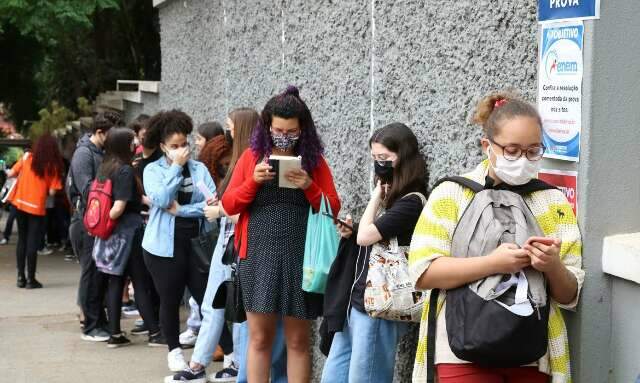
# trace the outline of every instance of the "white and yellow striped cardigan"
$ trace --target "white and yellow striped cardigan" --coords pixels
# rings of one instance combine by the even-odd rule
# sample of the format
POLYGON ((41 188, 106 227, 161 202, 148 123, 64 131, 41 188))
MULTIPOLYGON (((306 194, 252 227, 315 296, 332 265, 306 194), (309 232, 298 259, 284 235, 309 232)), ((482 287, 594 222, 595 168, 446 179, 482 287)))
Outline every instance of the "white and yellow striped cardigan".
MULTIPOLYGON (((524 198, 538 222, 545 236, 562 239, 560 256, 564 264, 575 276, 578 283, 578 293, 574 301, 566 305, 561 305, 553 301, 549 319, 549 337, 548 352, 539 362, 539 370, 552 376, 552 383, 571 383, 570 362, 567 331, 560 308, 575 310, 584 278, 584 272, 581 268, 581 238, 575 215, 563 193, 558 190, 546 190, 532 193, 524 198)), ((419 278, 427 269, 432 261, 441 256, 450 256, 451 243, 454 230, 459 220, 473 197, 472 191, 452 182, 445 182, 433 190, 427 203, 420 216, 412 239, 409 257, 410 272, 415 285, 419 278)), ((425 382, 427 377, 426 358, 427 347, 432 346, 427 344, 427 316, 429 305, 429 297, 427 296, 422 316, 419 340, 413 375, 413 382, 425 382)), ((484 185, 488 170, 488 161, 486 160, 472 172, 463 176, 484 185)), ((438 315, 442 308, 445 294, 440 294, 438 302, 438 315)))

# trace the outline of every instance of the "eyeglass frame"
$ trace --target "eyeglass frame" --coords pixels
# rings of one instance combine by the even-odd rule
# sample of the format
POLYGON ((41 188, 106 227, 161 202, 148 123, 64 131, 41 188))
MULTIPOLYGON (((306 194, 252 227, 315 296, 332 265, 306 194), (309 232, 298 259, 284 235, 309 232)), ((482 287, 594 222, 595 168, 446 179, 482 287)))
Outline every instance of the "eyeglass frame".
POLYGON ((492 139, 489 139, 489 141, 499 147, 502 151, 502 155, 506 160, 511 161, 516 161, 520 159, 524 154, 527 159, 531 161, 539 161, 542 159, 547 148, 544 144, 537 145, 531 146, 525 149, 518 145, 502 145, 496 142, 492 139), (529 157, 529 149, 537 148, 542 149, 540 153, 538 158, 533 159, 529 157), (521 152, 517 156, 505 155, 505 148, 516 148, 521 152))

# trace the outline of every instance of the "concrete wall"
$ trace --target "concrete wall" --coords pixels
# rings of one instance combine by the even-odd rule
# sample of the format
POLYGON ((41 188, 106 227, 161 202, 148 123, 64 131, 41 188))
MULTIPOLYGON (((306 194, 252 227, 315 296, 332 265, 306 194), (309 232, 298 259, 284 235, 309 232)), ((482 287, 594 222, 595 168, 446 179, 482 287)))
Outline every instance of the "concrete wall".
MULTIPOLYGON (((159 108, 180 108, 191 114, 197 124, 213 118, 221 122, 232 108, 243 106, 262 107, 269 98, 290 83, 298 85, 313 114, 327 148, 327 155, 346 211, 358 216, 367 202, 370 161, 366 142, 372 130, 395 120, 407 123, 418 135, 429 165, 432 180, 473 168, 481 157, 478 141, 481 131, 468 122, 476 100, 493 89, 514 88, 530 101, 535 101, 537 40, 536 1, 436 0, 305 1, 301 0, 277 1, 165 0, 160 6, 161 42, 163 66, 159 108)), ((621 332, 634 326, 619 309, 634 293, 623 294, 621 304, 612 306, 612 280, 601 273, 600 252, 604 235, 640 230, 640 155, 637 147, 640 92, 638 67, 640 40, 627 38, 640 33, 632 16, 640 14, 640 3, 634 0, 602 3, 602 20, 586 23, 582 158, 579 165, 548 161, 543 165, 580 171, 579 219, 584 236, 584 260, 587 276, 580 309, 589 315, 568 315, 576 382, 605 382, 614 377, 631 376, 626 370, 634 363, 630 358, 602 358, 617 346, 630 355, 638 355, 637 346, 621 332), (611 319, 624 322, 612 338, 611 319), (616 198, 611 198, 611 185, 616 185, 616 198)), ((400 348, 397 381, 408 381, 413 360, 415 329, 400 348)), ((625 291, 634 287, 624 285, 617 290, 625 291)))
POLYGON ((640 231, 640 164, 638 122, 640 118, 640 68, 637 64, 640 59, 640 41, 628 37, 640 35, 640 25, 635 17, 640 13, 640 3, 633 0, 623 0, 614 2, 603 1, 601 5, 601 20, 586 22, 582 153, 579 167, 579 219, 583 235, 583 259, 587 282, 582 292, 581 314, 570 316, 575 382, 632 382, 640 372, 640 343, 636 342, 640 321, 636 307, 640 299, 640 286, 627 283, 602 273, 601 258, 604 236, 640 231))

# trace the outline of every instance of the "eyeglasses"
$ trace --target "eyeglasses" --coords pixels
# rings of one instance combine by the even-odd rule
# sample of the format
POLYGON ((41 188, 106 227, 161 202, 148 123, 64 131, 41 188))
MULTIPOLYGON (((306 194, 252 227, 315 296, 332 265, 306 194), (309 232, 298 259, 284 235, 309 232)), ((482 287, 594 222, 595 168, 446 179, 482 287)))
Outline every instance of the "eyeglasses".
POLYGON ((524 149, 517 145, 509 145, 503 146, 492 140, 489 140, 495 145, 502 149, 503 153, 503 157, 507 160, 511 161, 515 161, 519 159, 524 155, 531 161, 536 161, 541 160, 546 149, 545 145, 534 145, 524 149))

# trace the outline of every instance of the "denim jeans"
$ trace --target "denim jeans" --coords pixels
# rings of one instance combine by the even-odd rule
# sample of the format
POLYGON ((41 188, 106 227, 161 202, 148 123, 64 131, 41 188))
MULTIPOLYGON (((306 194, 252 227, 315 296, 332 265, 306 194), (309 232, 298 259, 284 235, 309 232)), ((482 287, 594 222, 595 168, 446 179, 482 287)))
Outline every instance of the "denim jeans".
POLYGON ((219 342, 223 326, 226 325, 224 315, 224 309, 214 309, 212 305, 216 293, 221 283, 230 277, 231 273, 230 267, 222 264, 222 257, 225 251, 229 237, 226 235, 225 230, 233 230, 232 225, 227 228, 226 219, 223 219, 220 225, 221 229, 211 261, 207 285, 200 311, 202 315, 198 336, 192 357, 192 361, 204 366, 208 366, 212 359, 214 353, 219 342))
POLYGON ((345 382, 358 383, 379 383, 392 382, 394 373, 395 361, 397 344, 407 330, 407 324, 379 319, 371 318, 366 314, 352 308, 350 317, 345 324, 343 331, 335 334, 328 358, 325 363, 321 383, 341 383, 345 382))
MULTIPOLYGON (((271 371, 271 383, 287 383, 287 364, 286 349, 284 335, 283 322, 279 321, 277 327, 276 334, 272 350, 271 371)), ((234 326, 234 339, 236 359, 239 365, 239 369, 236 383, 247 383, 247 376, 246 363, 247 359, 249 335, 248 330, 248 322, 245 322, 235 328, 234 326)))
MULTIPOLYGON (((200 308, 194 298, 190 297, 188 301, 190 308, 190 314, 188 318, 186 323, 188 328, 192 330, 194 333, 198 334, 201 325, 200 308)), ((210 284, 208 282, 207 286, 210 284)))

